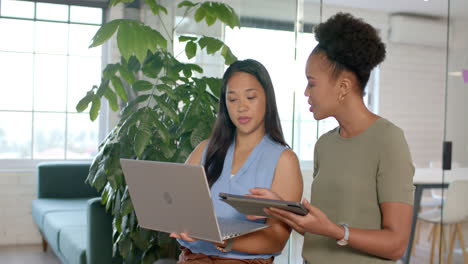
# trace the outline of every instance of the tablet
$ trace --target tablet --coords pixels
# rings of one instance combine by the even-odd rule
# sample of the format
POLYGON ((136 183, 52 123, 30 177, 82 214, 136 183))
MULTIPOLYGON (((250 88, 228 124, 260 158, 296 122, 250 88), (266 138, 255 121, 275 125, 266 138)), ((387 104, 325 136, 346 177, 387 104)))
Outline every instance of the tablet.
POLYGON ((300 202, 286 201, 257 198, 231 194, 225 193, 219 193, 220 200, 221 200, 232 206, 234 208, 239 212, 246 215, 267 216, 263 210, 266 208, 272 207, 281 209, 289 211, 302 216, 307 215, 308 211, 300 202))

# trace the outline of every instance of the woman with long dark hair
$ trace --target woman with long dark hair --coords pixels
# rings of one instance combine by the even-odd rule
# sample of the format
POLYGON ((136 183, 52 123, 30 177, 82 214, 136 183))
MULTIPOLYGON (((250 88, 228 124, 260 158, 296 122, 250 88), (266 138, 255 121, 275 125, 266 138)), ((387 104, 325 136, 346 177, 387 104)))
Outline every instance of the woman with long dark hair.
MULTIPOLYGON (((223 192, 242 195, 248 194, 251 188, 270 188, 287 200, 298 201, 302 198, 303 185, 298 160, 294 152, 289 148, 284 139, 278 114, 273 86, 269 74, 263 65, 254 60, 250 60, 238 61, 229 66, 224 75, 217 118, 212 134, 209 139, 202 142, 189 157, 186 163, 193 164, 202 164, 205 169, 212 195, 214 208, 218 217, 247 220, 245 216, 218 199, 218 193, 223 192)), ((274 257, 281 252, 289 237, 291 229, 285 224, 274 219, 269 219, 265 221, 270 227, 253 233, 227 240, 222 244, 216 244, 191 238, 189 234, 178 234, 172 233, 171 236, 177 238, 183 249, 179 262, 180 264, 199 263, 272 263, 274 257)))

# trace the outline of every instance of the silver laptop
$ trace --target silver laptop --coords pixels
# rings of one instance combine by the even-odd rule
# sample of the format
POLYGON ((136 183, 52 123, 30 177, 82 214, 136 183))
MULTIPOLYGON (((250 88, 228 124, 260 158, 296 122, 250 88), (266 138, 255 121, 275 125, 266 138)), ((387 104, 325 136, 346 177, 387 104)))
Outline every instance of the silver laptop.
POLYGON ((220 243, 224 240, 257 231, 268 227, 268 225, 253 222, 216 217, 211 199, 211 195, 203 167, 199 165, 192 165, 173 163, 140 160, 120 159, 122 168, 139 224, 145 228, 169 233, 174 232, 178 233, 185 232, 194 238, 220 243))

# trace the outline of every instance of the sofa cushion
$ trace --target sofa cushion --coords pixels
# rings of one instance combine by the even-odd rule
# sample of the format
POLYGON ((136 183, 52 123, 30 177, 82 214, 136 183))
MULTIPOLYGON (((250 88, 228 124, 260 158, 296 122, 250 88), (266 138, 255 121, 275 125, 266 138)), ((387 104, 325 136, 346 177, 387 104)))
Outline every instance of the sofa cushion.
POLYGON ((86 264, 86 257, 87 235, 87 226, 74 227, 76 226, 70 226, 62 228, 59 239, 59 250, 66 260, 68 264, 86 264))
POLYGON ((86 210, 87 206, 87 200, 90 198, 64 199, 40 198, 42 199, 37 199, 33 200, 32 205, 32 212, 33 218, 35 222, 38 226, 41 231, 43 232, 44 218, 47 214, 52 212, 67 211, 86 210))
POLYGON ((77 211, 62 211, 50 212, 45 215, 43 225, 43 234, 51 247, 53 247, 59 253, 60 246, 59 242, 62 230, 66 227, 85 227, 87 223, 87 210, 79 210, 77 211))

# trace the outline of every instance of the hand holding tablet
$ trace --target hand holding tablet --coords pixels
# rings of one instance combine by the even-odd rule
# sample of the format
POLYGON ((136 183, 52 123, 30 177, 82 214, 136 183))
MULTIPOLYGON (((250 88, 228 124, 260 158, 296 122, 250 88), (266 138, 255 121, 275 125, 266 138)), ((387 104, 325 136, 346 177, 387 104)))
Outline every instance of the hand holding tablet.
POLYGON ((303 216, 307 214, 308 210, 299 202, 266 199, 250 197, 246 196, 230 194, 226 193, 219 193, 220 199, 230 205, 234 208, 239 212, 246 215, 263 216, 267 216, 264 211, 265 207, 266 208, 272 207, 289 211, 303 216))

